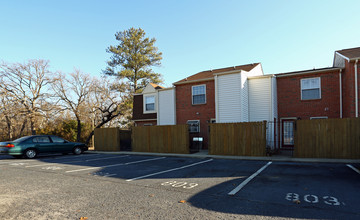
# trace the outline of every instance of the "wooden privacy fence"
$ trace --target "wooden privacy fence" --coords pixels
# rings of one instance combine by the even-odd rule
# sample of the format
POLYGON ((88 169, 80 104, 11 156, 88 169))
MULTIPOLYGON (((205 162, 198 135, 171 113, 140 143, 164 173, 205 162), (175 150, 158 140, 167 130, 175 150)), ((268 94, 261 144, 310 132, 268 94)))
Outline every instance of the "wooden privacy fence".
POLYGON ((233 123, 220 123, 210 124, 210 137, 209 154, 214 155, 223 155, 246 156, 266 156, 266 121, 262 122, 255 122, 233 123))
POLYGON ((298 120, 296 123, 294 150, 294 157, 310 158, 328 158, 351 159, 360 159, 360 118, 347 118, 345 119, 330 119, 308 120, 298 120))
POLYGON ((132 147, 133 151, 140 152, 146 152, 169 153, 176 153, 189 154, 189 138, 188 125, 168 125, 166 126, 151 126, 137 127, 133 127, 132 132, 132 147))
POLYGON ((118 128, 96 128, 94 132, 94 142, 95 150, 100 151, 114 151, 127 150, 131 150, 131 131, 129 130, 121 130, 118 128))

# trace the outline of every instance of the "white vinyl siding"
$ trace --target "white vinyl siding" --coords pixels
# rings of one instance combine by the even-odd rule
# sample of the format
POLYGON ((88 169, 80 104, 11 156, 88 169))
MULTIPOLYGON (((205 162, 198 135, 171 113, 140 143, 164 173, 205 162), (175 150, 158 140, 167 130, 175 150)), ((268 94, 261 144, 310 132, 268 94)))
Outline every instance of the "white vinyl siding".
POLYGON ((158 93, 159 106, 158 107, 158 125, 174 125, 176 124, 175 119, 175 95, 174 97, 175 90, 173 89, 168 89, 166 90, 160 90, 158 93))
POLYGON ((218 114, 217 123, 232 122, 241 122, 241 77, 240 73, 237 74, 219 75, 217 79, 218 107, 218 114))
POLYGON ((272 100, 271 95, 271 88, 272 90, 271 82, 271 78, 257 78, 253 79, 249 79, 249 105, 250 117, 250 121, 259 121, 268 120, 266 121, 273 120, 270 115, 271 113, 272 100))
POLYGON ((241 118, 240 122, 248 122, 249 120, 249 86, 248 79, 246 75, 247 74, 242 74, 241 77, 241 114, 241 118))
POLYGON ((273 112, 271 118, 272 121, 273 119, 274 118, 278 118, 278 114, 277 97, 277 87, 276 78, 274 77, 271 78, 272 82, 272 97, 273 101, 272 106, 273 112))

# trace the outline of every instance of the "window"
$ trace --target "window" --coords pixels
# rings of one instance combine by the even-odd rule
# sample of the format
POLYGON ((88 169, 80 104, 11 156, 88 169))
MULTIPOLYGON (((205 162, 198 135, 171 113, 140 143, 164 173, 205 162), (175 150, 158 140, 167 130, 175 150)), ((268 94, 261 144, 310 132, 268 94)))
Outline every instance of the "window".
POLYGON ((316 77, 318 78, 313 78, 301 79, 301 99, 304 100, 320 99, 321 98, 321 94, 320 85, 321 85, 320 81, 320 77, 316 77))
POLYGON ((155 96, 148 96, 146 97, 145 98, 145 111, 155 111, 155 96))
POLYGON ((197 86, 193 86, 192 89, 192 104, 205 104, 206 102, 206 86, 204 85, 201 85, 197 86))
POLYGON ((47 137, 35 137, 34 139, 33 137, 33 142, 36 143, 50 143, 50 139, 47 137))
POLYGON ((200 131, 200 120, 189 120, 190 121, 187 121, 188 126, 189 124, 189 132, 192 133, 199 133, 200 131))
POLYGON ((65 143, 67 142, 63 139, 59 137, 55 136, 51 136, 51 138, 54 144, 55 143, 65 143))

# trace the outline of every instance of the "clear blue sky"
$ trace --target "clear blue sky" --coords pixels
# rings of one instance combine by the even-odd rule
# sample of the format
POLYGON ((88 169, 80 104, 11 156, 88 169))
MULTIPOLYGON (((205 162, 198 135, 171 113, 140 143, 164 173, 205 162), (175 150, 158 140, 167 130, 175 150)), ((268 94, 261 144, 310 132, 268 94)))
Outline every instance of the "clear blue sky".
POLYGON ((132 27, 144 29, 148 36, 157 38, 156 45, 163 54, 162 66, 153 70, 162 74, 165 80, 165 85, 169 86, 176 81, 201 71, 257 62, 261 62, 266 74, 271 74, 332 66, 334 51, 347 48, 360 47, 360 1, 340 0, 262 0, 247 1, 237 0, 184 0, 180 1, 170 0, 159 1, 155 0, 132 1, 108 0, 30 0, 0 0, 0 60, 11 62, 23 62, 29 59, 49 59, 52 69, 68 73, 75 67, 87 73, 99 76, 110 56, 106 51, 107 46, 117 44, 114 34, 132 27))

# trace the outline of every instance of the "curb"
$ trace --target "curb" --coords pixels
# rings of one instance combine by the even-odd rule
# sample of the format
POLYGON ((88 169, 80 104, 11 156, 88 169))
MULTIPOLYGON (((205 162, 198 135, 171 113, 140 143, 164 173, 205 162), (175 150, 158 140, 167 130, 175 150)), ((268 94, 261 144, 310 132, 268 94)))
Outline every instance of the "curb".
POLYGON ((210 155, 206 154, 185 154, 163 153, 155 153, 143 152, 121 151, 95 151, 91 150, 84 153, 93 154, 116 154, 123 155, 121 154, 134 155, 156 156, 177 157, 200 158, 210 158, 219 159, 242 160, 271 161, 288 162, 296 162, 319 163, 360 163, 360 159, 339 159, 317 158, 303 158, 281 157, 277 156, 261 157, 237 156, 210 155))

